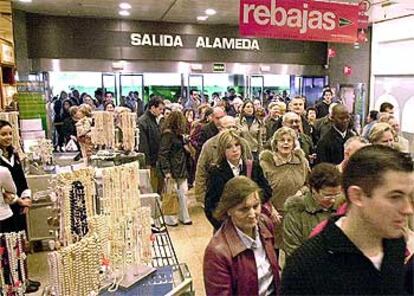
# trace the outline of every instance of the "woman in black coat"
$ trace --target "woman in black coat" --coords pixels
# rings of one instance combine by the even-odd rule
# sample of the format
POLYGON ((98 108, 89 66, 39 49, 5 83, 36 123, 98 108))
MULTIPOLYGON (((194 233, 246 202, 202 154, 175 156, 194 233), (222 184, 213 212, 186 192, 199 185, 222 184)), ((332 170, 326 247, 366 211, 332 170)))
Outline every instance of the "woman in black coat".
MULTIPOLYGON (((13 212, 12 221, 14 224, 13 228, 15 232, 22 231, 27 231, 26 215, 31 204, 25 199, 31 199, 31 192, 28 186, 21 162, 17 153, 12 146, 13 138, 13 129, 10 123, 0 119, 0 166, 7 168, 10 172, 16 187, 16 195, 25 202, 21 203, 15 203, 10 206, 13 212)), ((26 285, 26 293, 34 292, 38 290, 41 282, 33 281, 28 279, 26 285)))
POLYGON ((263 204, 266 204, 272 195, 272 190, 264 176, 261 167, 257 161, 248 160, 244 155, 243 147, 240 143, 240 137, 234 130, 226 130, 221 133, 218 139, 218 152, 220 160, 217 165, 213 166, 211 171, 209 180, 207 182, 207 190, 205 200, 205 205, 204 209, 207 218, 213 226, 215 231, 219 229, 222 224, 212 216, 220 200, 225 184, 231 179, 236 176, 242 175, 247 176, 256 182, 262 190, 262 196, 263 204))
MULTIPOLYGON (((184 115, 179 111, 172 111, 165 120, 160 142, 160 146, 158 154, 158 161, 157 166, 165 180, 165 182, 172 178, 176 183, 179 200, 179 221, 185 225, 190 225, 192 222, 188 210, 186 193, 188 189, 187 176, 188 178, 187 167, 188 156, 187 145, 184 135, 186 128, 186 121, 184 115)), ((170 226, 177 226, 178 222, 175 216, 169 215, 165 215, 165 223, 170 226)))
MULTIPOLYGON (((10 171, 17 190, 17 196, 23 199, 31 199, 31 192, 28 187, 26 179, 21 162, 17 153, 14 149, 12 145, 13 137, 13 131, 12 127, 10 123, 6 121, 0 120, 0 166, 6 167, 10 171)), ((16 231, 20 231, 24 230, 27 231, 26 214, 28 210, 28 207, 22 207, 17 204, 14 204, 10 206, 12 208, 16 231)))

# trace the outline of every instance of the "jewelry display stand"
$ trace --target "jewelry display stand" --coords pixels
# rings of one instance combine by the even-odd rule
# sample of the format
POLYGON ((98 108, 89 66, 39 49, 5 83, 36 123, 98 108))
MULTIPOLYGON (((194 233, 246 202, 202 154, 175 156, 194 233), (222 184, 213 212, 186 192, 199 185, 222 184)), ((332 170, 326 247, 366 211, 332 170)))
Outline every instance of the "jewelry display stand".
POLYGON ((24 231, 19 232, 7 233, 0 233, 0 295, 6 295, 21 296, 25 295, 27 274, 26 275, 25 263, 26 255, 24 251, 24 242, 26 239, 26 235, 24 231))
POLYGON ((50 280, 51 286, 47 289, 56 295, 111 295, 144 295, 141 291, 153 291, 149 295, 172 295, 193 294, 192 279, 187 266, 179 263, 161 211, 159 194, 140 194, 139 185, 148 175, 146 170, 138 170, 137 162, 106 168, 85 168, 71 172, 62 173, 55 177, 49 192, 55 205, 59 205, 60 214, 53 210, 50 221, 57 221, 60 226, 58 231, 51 231, 60 239, 49 242, 51 246, 58 249, 48 254, 50 280), (138 272, 137 267, 148 264, 144 271, 138 272), (140 173, 145 173, 143 179, 140 173))

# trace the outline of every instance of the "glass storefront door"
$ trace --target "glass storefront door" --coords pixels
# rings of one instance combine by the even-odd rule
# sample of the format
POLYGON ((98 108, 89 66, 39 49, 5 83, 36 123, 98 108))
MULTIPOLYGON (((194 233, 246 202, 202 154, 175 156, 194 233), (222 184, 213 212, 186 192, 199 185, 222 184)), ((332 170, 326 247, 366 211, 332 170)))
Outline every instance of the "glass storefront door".
POLYGON ((119 76, 120 99, 122 105, 124 97, 128 96, 130 91, 134 92, 137 91, 140 98, 143 98, 144 92, 144 75, 142 74, 136 74, 132 73, 128 74, 122 74, 122 72, 119 76))
POLYGON ((187 98, 191 97, 190 96, 190 92, 193 91, 195 91, 199 93, 201 98, 203 101, 205 100, 204 95, 204 75, 200 74, 189 74, 188 79, 188 91, 187 98))
POLYGON ((249 92, 249 97, 251 100, 256 99, 260 99, 263 103, 264 85, 264 76, 262 75, 252 75, 251 77, 250 75, 249 92))
POLYGON ((109 92, 109 91, 114 93, 114 97, 116 101, 116 105, 119 105, 119 101, 117 93, 116 76, 116 74, 114 73, 102 73, 102 89, 107 92, 109 92))

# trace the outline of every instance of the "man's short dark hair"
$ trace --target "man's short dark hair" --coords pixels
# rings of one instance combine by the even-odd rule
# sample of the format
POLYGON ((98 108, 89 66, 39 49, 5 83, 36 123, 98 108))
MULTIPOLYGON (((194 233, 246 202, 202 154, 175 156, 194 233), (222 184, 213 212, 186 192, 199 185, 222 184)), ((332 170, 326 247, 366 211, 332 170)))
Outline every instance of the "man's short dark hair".
POLYGON ((343 188, 347 197, 347 191, 350 186, 357 186, 361 188, 367 196, 371 196, 374 189, 380 186, 383 182, 384 174, 390 171, 397 172, 403 172, 408 173, 412 172, 414 167, 411 157, 407 154, 402 153, 390 147, 382 145, 370 145, 360 149, 351 156, 348 163, 345 167, 343 173, 343 188))
POLYGON ((153 106, 156 108, 158 108, 160 104, 164 105, 163 99, 161 97, 157 96, 154 96, 149 100, 148 105, 148 109, 151 109, 152 105, 153 106))
POLYGON ((389 109, 393 109, 394 107, 391 103, 387 102, 385 102, 381 104, 380 107, 380 112, 386 112, 388 108, 389 109))
POLYGON ((369 110, 369 118, 373 120, 378 120, 378 118, 379 112, 375 110, 371 110, 370 112, 369 110))
POLYGON ((103 92, 101 88, 97 88, 94 93, 95 97, 98 96, 102 96, 103 94, 103 92))
POLYGON ((329 88, 330 89, 325 89, 322 94, 322 97, 324 97, 327 92, 331 93, 332 96, 333 94, 333 93, 331 89, 329 88))
POLYGON ((306 109, 306 114, 309 114, 309 111, 314 111, 317 115, 317 109, 314 107, 310 107, 306 109))
POLYGON ((320 163, 313 168, 311 174, 309 175, 308 182, 309 186, 317 191, 318 191, 324 187, 336 187, 341 185, 341 175, 338 169, 335 165, 328 163, 320 163))

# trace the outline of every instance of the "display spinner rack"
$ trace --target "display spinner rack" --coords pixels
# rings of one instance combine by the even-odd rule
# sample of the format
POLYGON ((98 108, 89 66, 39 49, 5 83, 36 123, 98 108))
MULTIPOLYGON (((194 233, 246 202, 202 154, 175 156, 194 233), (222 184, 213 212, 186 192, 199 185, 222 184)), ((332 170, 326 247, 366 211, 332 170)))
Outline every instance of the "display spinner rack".
MULTIPOLYGON (((152 248, 152 258, 151 265, 158 270, 155 273, 150 275, 127 290, 120 289, 114 294, 105 290, 100 293, 101 296, 108 296, 112 295, 123 296, 150 295, 164 295, 168 296, 179 295, 195 295, 193 288, 193 283, 190 271, 185 263, 179 263, 172 241, 165 223, 160 204, 160 196, 153 193, 151 194, 145 194, 141 195, 142 205, 150 205, 156 218, 154 218, 154 224, 158 226, 153 228, 157 233, 153 233, 152 248)), ((143 174, 145 170, 141 170, 143 174)))
POLYGON ((192 279, 191 274, 186 264, 179 264, 172 241, 165 223, 161 208, 159 194, 155 201, 155 205, 160 214, 155 224, 159 223, 160 227, 163 231, 159 233, 154 234, 155 238, 153 242, 153 250, 154 252, 152 262, 153 267, 158 268, 158 267, 171 266, 175 276, 174 280, 179 282, 172 291, 165 295, 194 295, 192 279))
MULTIPOLYGON (((192 277, 187 265, 184 263, 179 263, 172 241, 167 228, 161 208, 161 200, 159 195, 155 193, 141 194, 141 202, 142 206, 150 206, 154 221, 153 225, 152 246, 152 256, 151 265, 158 270, 154 274, 150 275, 145 279, 137 283, 126 291, 121 289, 114 294, 109 293, 105 290, 99 294, 105 296, 113 295, 122 296, 149 295, 194 295, 192 277)), ((140 169, 140 182, 149 183, 148 176, 149 178, 148 170, 140 169)), ((98 181, 97 191, 101 191, 101 187, 98 181)))
MULTIPOLYGON (((153 221, 153 233, 151 236, 151 256, 150 265, 158 270, 124 291, 120 286, 115 293, 111 293, 104 289, 100 293, 100 295, 144 295, 140 292, 146 291, 150 293, 145 295, 193 295, 194 295, 191 274, 186 264, 179 262, 161 210, 160 197, 158 194, 151 193, 149 194, 140 194, 141 205, 150 208, 153 221)), ((37 213, 43 213, 40 215, 28 215, 28 223, 29 225, 28 238, 32 246, 34 241, 52 239, 53 235, 56 231, 56 227, 48 224, 48 220, 53 213, 52 206, 49 195, 53 193, 47 187, 52 178, 52 175, 33 176, 28 175, 28 179, 30 186, 33 190, 33 196, 40 200, 33 202, 37 213), (42 226, 41 229, 37 225, 42 226)), ((140 185, 148 176, 148 170, 139 170, 140 178, 140 185)), ((98 201, 99 190, 101 189, 98 182, 96 198, 98 201)))

